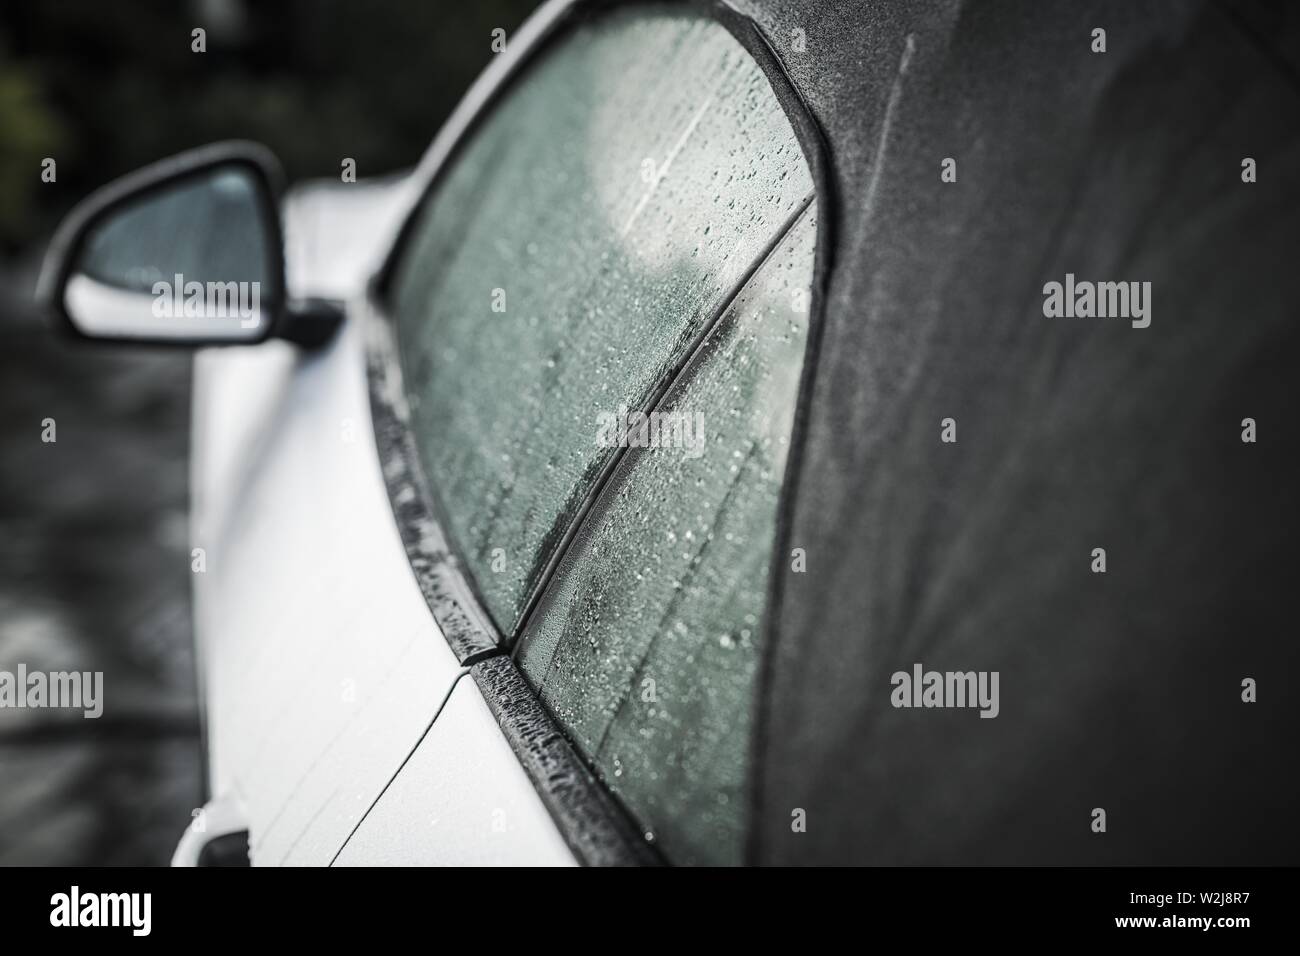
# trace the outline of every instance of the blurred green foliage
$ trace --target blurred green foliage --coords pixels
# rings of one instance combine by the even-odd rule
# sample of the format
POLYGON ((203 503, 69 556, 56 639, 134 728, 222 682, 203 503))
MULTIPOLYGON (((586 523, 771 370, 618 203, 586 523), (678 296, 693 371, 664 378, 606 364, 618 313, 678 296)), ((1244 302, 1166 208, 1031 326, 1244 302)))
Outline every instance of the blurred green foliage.
POLYGON ((57 155, 66 141, 58 114, 43 99, 43 93, 32 76, 7 65, 0 68, 0 242, 25 238, 38 206, 36 190, 43 157, 57 155))
POLYGON ((537 0, 476 0, 472 3, 418 0, 144 0, 122 3, 99 0, 6 0, 0 7, 0 253, 14 253, 46 236, 64 212, 91 189, 145 163, 216 139, 247 138, 266 143, 281 157, 291 178, 338 175, 343 157, 355 158, 359 176, 376 175, 414 164, 464 90, 490 60, 493 29, 515 30, 537 0), (57 183, 41 182, 41 160, 48 155, 57 161, 57 183), (206 53, 191 51, 191 31, 206 28, 206 53))

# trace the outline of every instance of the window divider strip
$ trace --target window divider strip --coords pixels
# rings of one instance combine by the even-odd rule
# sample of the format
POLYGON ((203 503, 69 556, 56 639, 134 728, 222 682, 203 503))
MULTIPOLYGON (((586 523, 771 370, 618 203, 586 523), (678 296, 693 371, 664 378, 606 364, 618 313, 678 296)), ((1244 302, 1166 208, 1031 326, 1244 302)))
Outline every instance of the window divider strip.
MULTIPOLYGON (((815 201, 816 189, 802 199, 723 296, 706 321, 697 332, 682 357, 660 381, 637 411, 646 415, 658 411, 666 398, 692 366, 712 332, 756 274, 775 252, 815 201)), ((551 554, 528 599, 515 627, 507 639, 507 649, 513 659, 522 643, 522 638, 568 550, 604 492, 612 476, 627 454, 628 447, 618 445, 599 473, 551 554)))

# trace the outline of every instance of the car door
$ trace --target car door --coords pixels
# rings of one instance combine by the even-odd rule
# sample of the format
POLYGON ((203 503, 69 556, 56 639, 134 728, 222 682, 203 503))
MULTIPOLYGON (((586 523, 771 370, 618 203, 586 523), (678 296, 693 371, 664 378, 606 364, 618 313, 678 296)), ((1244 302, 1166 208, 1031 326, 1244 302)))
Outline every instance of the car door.
MULTIPOLYGON (((253 864, 327 865, 428 727, 461 671, 460 664, 438 632, 405 558, 383 481, 369 418, 364 336, 354 314, 327 347, 308 353, 274 340, 252 349, 207 349, 196 357, 193 418, 192 527, 195 612, 204 703, 210 803, 191 825, 202 843, 219 826, 247 828, 253 864)), ((290 286, 342 299, 355 298, 395 230, 394 219, 407 204, 401 184, 309 185, 296 189, 284 203, 290 286)))
POLYGON ((819 221, 806 125, 783 106, 782 83, 746 22, 701 8, 636 4, 587 16, 553 3, 528 48, 476 103, 476 115, 423 171, 428 187, 373 295, 370 335, 373 412, 398 524, 431 608, 466 668, 433 724, 339 855, 339 863, 582 862, 736 863, 743 860, 753 699, 780 497, 809 334, 819 221))

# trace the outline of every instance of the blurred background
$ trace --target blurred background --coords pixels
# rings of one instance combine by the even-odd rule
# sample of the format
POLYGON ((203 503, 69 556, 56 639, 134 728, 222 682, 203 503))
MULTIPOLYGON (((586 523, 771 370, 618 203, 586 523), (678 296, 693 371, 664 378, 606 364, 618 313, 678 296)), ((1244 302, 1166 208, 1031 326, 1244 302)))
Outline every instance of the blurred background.
POLYGON ((68 711, 0 709, 0 865, 163 865, 202 797, 199 734, 189 601, 188 480, 190 353, 83 345, 54 339, 30 305, 32 289, 47 240, 63 214, 95 187, 146 163, 214 140, 243 137, 268 144, 282 160, 291 180, 338 176, 343 157, 353 157, 361 179, 414 165, 448 113, 490 58, 493 29, 514 30, 536 4, 533 0, 477 0, 472 4, 416 0, 132 0, 6 0, 0 8, 0 532, 0 670, 99 670, 116 705, 96 721, 68 711), (191 30, 205 28, 207 52, 191 52, 191 30), (56 421, 57 442, 42 442, 42 421, 56 421), (42 162, 56 160, 56 182, 42 182, 42 162))

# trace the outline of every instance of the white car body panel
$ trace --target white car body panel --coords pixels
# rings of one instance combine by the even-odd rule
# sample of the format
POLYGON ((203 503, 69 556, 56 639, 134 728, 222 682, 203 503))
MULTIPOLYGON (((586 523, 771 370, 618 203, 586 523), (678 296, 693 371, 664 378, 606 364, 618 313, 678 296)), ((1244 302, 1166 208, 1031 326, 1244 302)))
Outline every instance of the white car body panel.
POLYGON ((472 677, 468 674, 458 682, 431 730, 347 845, 338 861, 339 865, 406 866, 436 863, 452 865, 572 865, 576 862, 544 806, 540 802, 472 677))
POLYGON ((409 180, 394 183, 314 186, 292 192, 285 204, 288 283, 294 295, 352 300, 346 321, 330 344, 311 352, 275 340, 253 347, 203 350, 195 360, 192 443, 193 548, 204 548, 205 571, 195 574, 195 610, 212 797, 243 808, 254 864, 328 865, 416 747, 455 685, 454 728, 425 738, 439 743, 419 753, 420 776, 402 777, 399 793, 364 829, 371 846, 401 844, 429 817, 419 807, 420 787, 432 787, 441 801, 441 833, 461 834, 460 843, 422 840, 407 862, 434 863, 482 858, 551 862, 569 853, 470 678, 456 684, 463 670, 439 630, 410 568, 383 482, 370 413, 360 295, 410 202, 409 180), (488 793, 521 824, 489 840, 478 828, 478 799, 488 793), (452 789, 465 795, 458 801, 445 799, 452 789))

